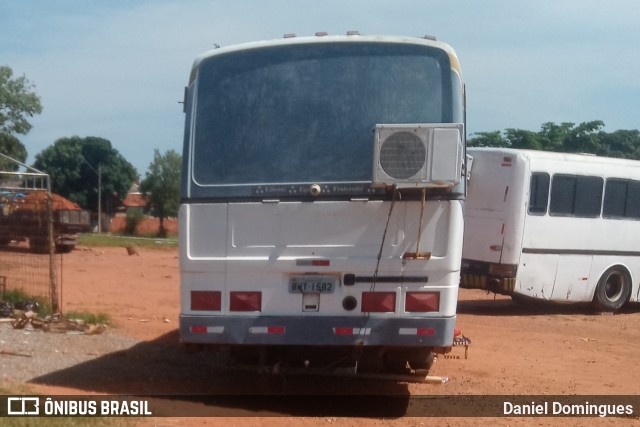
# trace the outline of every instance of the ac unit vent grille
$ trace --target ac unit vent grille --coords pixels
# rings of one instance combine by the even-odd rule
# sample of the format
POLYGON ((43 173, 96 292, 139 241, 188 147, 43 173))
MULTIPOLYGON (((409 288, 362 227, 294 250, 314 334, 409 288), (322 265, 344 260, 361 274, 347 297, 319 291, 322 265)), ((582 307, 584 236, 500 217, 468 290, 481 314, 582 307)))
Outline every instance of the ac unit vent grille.
POLYGON ((390 177, 396 179, 408 179, 419 173, 426 161, 427 152, 423 142, 415 133, 404 131, 392 133, 383 143, 380 148, 380 166, 385 173, 390 177))

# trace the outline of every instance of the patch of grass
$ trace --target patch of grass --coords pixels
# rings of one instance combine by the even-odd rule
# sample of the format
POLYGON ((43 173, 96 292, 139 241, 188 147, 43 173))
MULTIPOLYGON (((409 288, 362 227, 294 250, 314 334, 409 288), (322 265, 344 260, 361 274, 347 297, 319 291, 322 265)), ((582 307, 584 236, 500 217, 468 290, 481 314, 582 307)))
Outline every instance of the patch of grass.
MULTIPOLYGON (((18 301, 34 300, 38 302, 39 306, 37 312, 39 317, 44 318, 47 316, 52 314, 51 304, 42 297, 32 297, 28 295, 20 290, 8 290, 0 295, 0 300, 14 303, 18 301)), ((109 315, 104 313, 92 313, 84 311, 72 311, 70 312, 65 312, 64 317, 71 320, 82 320, 85 324, 98 325, 111 325, 111 319, 109 315)))
POLYGON ((38 303, 38 308, 37 312, 40 317, 44 317, 48 315, 52 314, 52 310, 51 305, 49 300, 43 297, 33 297, 28 295, 22 291, 13 289, 15 290, 8 290, 0 294, 0 300, 13 303, 20 301, 33 300, 38 303))
POLYGON ((178 247, 178 238, 175 236, 167 238, 147 237, 134 237, 109 234, 88 233, 79 235, 79 244, 85 246, 97 246, 120 247, 133 246, 149 248, 178 247))
POLYGON ((1 294, 2 301, 13 302, 24 300, 30 299, 32 298, 20 290, 7 290, 1 294))
POLYGON ((101 324, 108 325, 111 323, 111 319, 109 315, 104 313, 97 313, 97 314, 86 312, 78 312, 73 311, 64 313, 64 317, 71 320, 82 320, 86 324, 100 325, 101 324))

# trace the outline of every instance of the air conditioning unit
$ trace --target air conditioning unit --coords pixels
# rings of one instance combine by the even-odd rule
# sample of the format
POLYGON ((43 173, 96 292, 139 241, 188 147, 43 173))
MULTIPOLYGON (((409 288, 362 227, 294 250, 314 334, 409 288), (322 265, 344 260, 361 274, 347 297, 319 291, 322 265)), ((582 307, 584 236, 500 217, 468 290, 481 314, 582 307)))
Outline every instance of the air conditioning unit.
POLYGON ((461 123, 440 123, 436 124, 380 124, 375 126, 373 178, 373 184, 394 185, 398 188, 450 188, 459 183, 462 175, 464 127, 461 123))

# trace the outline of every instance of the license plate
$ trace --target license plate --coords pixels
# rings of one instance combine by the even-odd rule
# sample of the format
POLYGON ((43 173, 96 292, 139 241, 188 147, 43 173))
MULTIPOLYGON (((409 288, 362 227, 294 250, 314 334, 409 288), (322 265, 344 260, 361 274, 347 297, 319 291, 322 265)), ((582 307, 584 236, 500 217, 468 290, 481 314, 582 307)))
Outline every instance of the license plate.
POLYGON ((333 293, 337 285, 337 278, 333 276, 305 275, 300 276, 292 276, 289 280, 289 293, 307 293, 311 292, 320 293, 333 293))

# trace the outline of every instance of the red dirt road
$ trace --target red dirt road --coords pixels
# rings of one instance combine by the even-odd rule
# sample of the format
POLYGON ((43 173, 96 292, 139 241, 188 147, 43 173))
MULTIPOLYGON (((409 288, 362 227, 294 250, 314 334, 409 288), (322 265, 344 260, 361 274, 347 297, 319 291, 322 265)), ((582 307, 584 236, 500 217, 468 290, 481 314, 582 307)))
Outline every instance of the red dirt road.
MULTIPOLYGON (((640 306, 634 304, 619 315, 596 315, 586 306, 551 306, 526 308, 513 304, 509 298, 498 297, 478 291, 460 290, 458 327, 473 340, 468 359, 439 359, 431 374, 449 376, 449 383, 442 385, 413 384, 390 388, 392 393, 399 392, 414 395, 620 395, 639 394, 640 366, 640 306)), ((129 256, 124 248, 80 248, 64 256, 62 309, 67 312, 83 310, 108 313, 115 325, 112 332, 151 342, 159 340, 176 347, 179 306, 179 277, 177 249, 138 249, 139 255, 129 256)), ((639 425, 639 419, 531 418, 470 419, 400 417, 393 419, 300 417, 288 418, 249 418, 182 419, 162 418, 143 420, 142 425, 238 425, 290 426, 305 425, 393 426, 450 425, 559 425, 612 424, 639 425)), ((211 384, 216 378, 200 378, 186 382, 163 382, 161 391, 168 394, 202 389, 200 382, 211 384)), ((120 391, 117 384, 108 390, 114 393, 130 391, 133 385, 123 383, 120 391)), ((455 349, 453 355, 464 356, 462 349, 455 349)), ((250 390, 254 385, 250 383, 245 385, 250 390)))

